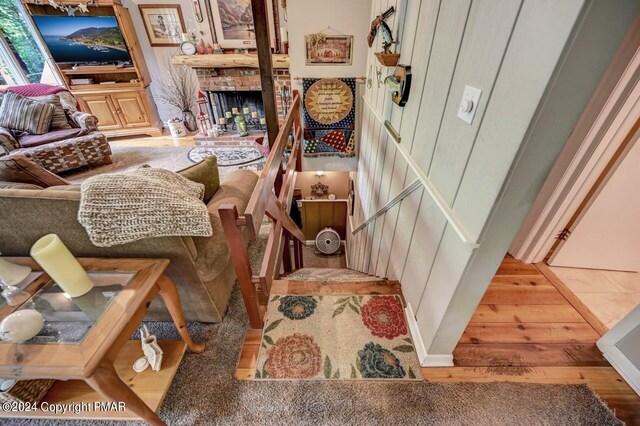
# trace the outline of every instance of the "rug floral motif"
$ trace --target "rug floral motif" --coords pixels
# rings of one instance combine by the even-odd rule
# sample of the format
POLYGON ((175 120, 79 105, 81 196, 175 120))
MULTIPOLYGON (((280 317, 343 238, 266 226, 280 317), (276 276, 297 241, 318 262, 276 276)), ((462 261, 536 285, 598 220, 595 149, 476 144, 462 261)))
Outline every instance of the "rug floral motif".
POLYGON ((289 296, 275 295, 269 301, 268 312, 257 362, 255 379, 316 379, 325 380, 374 379, 421 380, 420 367, 409 331, 401 298, 395 295, 375 296, 289 296))

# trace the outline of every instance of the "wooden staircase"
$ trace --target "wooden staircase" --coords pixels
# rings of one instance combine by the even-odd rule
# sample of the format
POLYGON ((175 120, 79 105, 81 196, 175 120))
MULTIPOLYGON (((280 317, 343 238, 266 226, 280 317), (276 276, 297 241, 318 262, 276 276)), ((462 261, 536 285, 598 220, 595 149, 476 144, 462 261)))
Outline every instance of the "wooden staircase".
POLYGON ((304 268, 282 275, 279 280, 274 280, 271 290, 271 294, 294 295, 312 294, 323 295, 355 295, 378 294, 401 294, 400 282, 370 275, 347 268, 304 268))

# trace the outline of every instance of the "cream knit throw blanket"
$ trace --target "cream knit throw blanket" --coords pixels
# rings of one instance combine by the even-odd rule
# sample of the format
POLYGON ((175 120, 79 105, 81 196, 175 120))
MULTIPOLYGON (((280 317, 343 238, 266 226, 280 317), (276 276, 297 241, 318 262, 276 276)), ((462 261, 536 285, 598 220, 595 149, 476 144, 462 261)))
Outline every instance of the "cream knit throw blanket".
POLYGON ((92 177, 83 182, 81 188, 81 199, 78 214, 78 220, 85 228, 92 243, 100 247, 108 247, 152 237, 173 236, 212 236, 212 229, 208 209, 202 200, 204 195, 204 185, 193 182, 175 173, 162 169, 142 168, 130 173, 106 174, 92 177))

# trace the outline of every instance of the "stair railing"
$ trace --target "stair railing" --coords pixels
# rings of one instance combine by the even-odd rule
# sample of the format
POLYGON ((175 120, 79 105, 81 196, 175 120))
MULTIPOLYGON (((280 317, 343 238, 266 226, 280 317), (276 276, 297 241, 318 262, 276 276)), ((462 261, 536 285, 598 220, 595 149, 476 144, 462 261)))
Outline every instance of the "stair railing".
POLYGON ((248 315, 251 328, 263 329, 265 312, 273 280, 279 276, 281 264, 285 272, 291 272, 291 261, 290 240, 293 240, 295 269, 303 268, 302 245, 305 240, 304 234, 289 215, 295 184, 295 172, 300 170, 302 128, 300 124, 300 98, 298 92, 294 91, 291 107, 280 129, 243 215, 239 215, 235 205, 225 204, 220 206, 219 211, 222 226, 228 243, 230 254, 248 315), (253 274, 245 238, 256 239, 264 222, 265 213, 272 221, 264 255, 258 276, 253 274), (282 167, 283 157, 293 128, 293 138, 290 155, 283 174, 282 167), (282 186, 277 196, 275 190, 276 181, 279 174, 283 175, 282 186))

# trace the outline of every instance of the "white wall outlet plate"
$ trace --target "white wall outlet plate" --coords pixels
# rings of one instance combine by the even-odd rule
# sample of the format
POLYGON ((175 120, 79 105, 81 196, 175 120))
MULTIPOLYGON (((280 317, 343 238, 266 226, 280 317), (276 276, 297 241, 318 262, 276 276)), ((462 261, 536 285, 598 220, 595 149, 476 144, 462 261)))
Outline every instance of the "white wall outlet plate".
POLYGON ((457 116, 461 119, 471 125, 477 111, 479 107, 479 103, 482 92, 482 90, 466 85, 464 90, 460 104, 458 110, 457 116))

